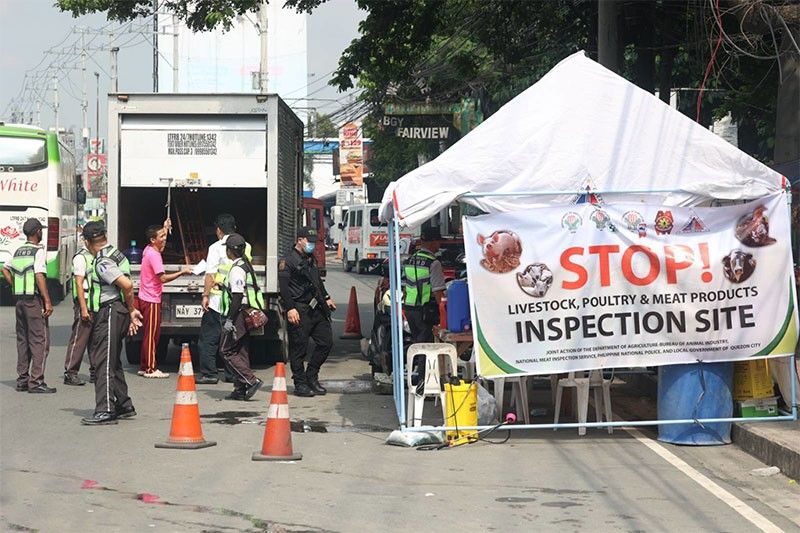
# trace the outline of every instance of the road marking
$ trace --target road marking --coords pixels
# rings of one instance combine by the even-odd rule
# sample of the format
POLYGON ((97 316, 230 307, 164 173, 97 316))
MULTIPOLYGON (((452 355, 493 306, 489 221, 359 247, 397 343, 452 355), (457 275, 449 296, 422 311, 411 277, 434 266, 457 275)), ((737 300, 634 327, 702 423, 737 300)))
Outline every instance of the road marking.
POLYGON ((652 439, 647 437, 635 428, 622 428, 641 443, 694 481, 734 510, 762 531, 779 533, 784 531, 729 492, 652 439))

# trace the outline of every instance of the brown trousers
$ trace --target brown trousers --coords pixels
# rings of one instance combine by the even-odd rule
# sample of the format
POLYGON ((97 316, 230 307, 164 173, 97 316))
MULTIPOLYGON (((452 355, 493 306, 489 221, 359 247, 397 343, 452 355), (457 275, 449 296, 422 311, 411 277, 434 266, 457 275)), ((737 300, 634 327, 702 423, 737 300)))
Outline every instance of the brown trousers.
POLYGON ((126 306, 119 301, 115 301, 111 304, 102 306, 93 316, 89 350, 89 359, 96 372, 95 395, 96 404, 95 413, 103 412, 114 413, 117 408, 127 408, 132 405, 120 357, 123 339, 127 335, 130 318, 126 306))
POLYGON ((45 362, 49 352, 50 343, 48 319, 43 316, 43 303, 39 297, 19 299, 16 304, 16 329, 18 360, 17 365, 17 388, 34 388, 44 383, 45 362))
MULTIPOLYGON (((92 321, 81 321, 80 307, 76 300, 73 306, 74 312, 74 316, 71 336, 67 348, 65 362, 65 374, 75 377, 78 373, 83 359, 84 353, 88 346, 92 329, 92 321)), ((94 369, 90 362, 90 375, 94 375, 94 369)))
MULTIPOLYGON (((250 366, 249 356, 250 342, 250 335, 245 326, 244 315, 240 311, 234 323, 236 329, 232 334, 222 329, 220 348, 227 367, 234 377, 234 390, 244 390, 247 386, 251 385, 255 382, 256 378, 250 366)), ((226 320, 222 319, 223 325, 226 320)))

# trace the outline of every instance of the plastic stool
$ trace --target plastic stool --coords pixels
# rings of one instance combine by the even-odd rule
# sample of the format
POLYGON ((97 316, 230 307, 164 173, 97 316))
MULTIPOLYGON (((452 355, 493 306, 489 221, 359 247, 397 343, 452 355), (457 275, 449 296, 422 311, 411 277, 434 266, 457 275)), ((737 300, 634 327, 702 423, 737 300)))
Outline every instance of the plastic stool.
MULTIPOLYGON (((588 413, 588 403, 590 388, 594 393, 595 416, 598 423, 603 421, 602 411, 605 410, 605 418, 607 422, 612 422, 612 415, 610 393, 610 386, 613 379, 605 379, 601 370, 591 370, 587 378, 584 372, 580 372, 581 376, 576 378, 576 372, 570 372, 567 378, 558 378, 555 396, 555 405, 554 424, 558 424, 563 393, 563 388, 576 388, 577 396, 578 422, 582 424, 587 423, 588 413), (600 394, 602 388, 602 398, 600 394)), ((586 433, 586 427, 578 427, 578 435, 583 437, 586 433)), ((609 426, 607 429, 609 434, 613 434, 613 427, 609 426)))
POLYGON ((449 366, 449 375, 457 376, 457 354, 456 349, 453 345, 444 343, 415 343, 408 348, 407 359, 407 380, 408 392, 407 415, 406 423, 408 427, 418 427, 422 425, 422 415, 425 398, 429 397, 440 398, 443 417, 443 424, 447 419, 445 396, 441 382, 441 371, 444 366, 439 360, 444 359, 449 366), (424 388, 421 395, 416 393, 417 386, 412 384, 412 375, 415 360, 419 357, 425 357, 424 388))

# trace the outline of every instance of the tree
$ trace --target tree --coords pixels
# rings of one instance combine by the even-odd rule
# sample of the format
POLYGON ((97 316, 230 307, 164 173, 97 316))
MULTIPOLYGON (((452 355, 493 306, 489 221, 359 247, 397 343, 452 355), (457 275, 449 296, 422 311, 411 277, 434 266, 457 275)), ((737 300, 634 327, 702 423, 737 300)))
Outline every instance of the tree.
POLYGON ((331 119, 329 115, 322 115, 315 111, 309 115, 308 124, 308 137, 317 138, 338 138, 339 133, 337 125, 331 119))
MULTIPOLYGON (((506 0, 356 0, 367 16, 359 26, 360 34, 343 53, 331 84, 344 91, 358 85, 372 120, 379 117, 386 102, 454 102, 465 96, 480 97, 485 117, 539 79, 563 57, 582 48, 597 58, 598 42, 617 44, 604 61, 645 90, 658 92, 666 102, 673 87, 686 88, 698 105, 686 107, 685 113, 703 123, 730 112, 740 124, 740 148, 763 161, 784 161, 800 157, 800 56, 800 6, 793 0, 560 0, 510 2, 506 0), (612 36, 606 30, 609 22, 618 27, 612 36)), ((194 30, 229 28, 236 15, 259 10, 260 0, 163 0, 163 7, 172 10, 194 30)), ((397 173, 416 164, 417 155, 430 147, 402 145, 375 127, 371 171, 377 180, 397 179, 397 173)), ((60 8, 76 15, 105 10, 111 20, 126 20, 152 12, 152 0, 57 0, 60 8)), ((284 6, 308 13, 327 0, 286 0, 284 6)), ((356 106, 336 115, 336 120, 346 120, 362 110, 356 106)))

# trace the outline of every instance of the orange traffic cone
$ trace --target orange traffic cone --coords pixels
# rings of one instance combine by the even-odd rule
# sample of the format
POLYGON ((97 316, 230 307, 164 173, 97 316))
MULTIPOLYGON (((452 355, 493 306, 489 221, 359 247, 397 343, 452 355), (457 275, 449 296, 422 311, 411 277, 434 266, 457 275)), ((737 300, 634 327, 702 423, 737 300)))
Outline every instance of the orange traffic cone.
POLYGON ((336 256, 336 259, 341 260, 343 256, 342 248, 342 244, 340 241, 338 244, 336 256))
POLYGON ((180 366, 178 376, 176 398, 173 411, 170 434, 166 443, 155 443, 155 448, 198 449, 216 445, 215 441, 206 441, 202 432, 191 357, 188 343, 183 343, 182 348, 180 366))
POLYGON ((282 361, 276 364, 272 390, 261 451, 252 453, 252 461, 290 461, 302 459, 302 454, 292 452, 291 430, 288 403, 288 396, 286 386, 285 365, 282 361))
POLYGON ((358 307, 356 289, 353 285, 351 289, 343 335, 340 336, 340 339, 361 339, 363 336, 361 331, 360 318, 358 307))

